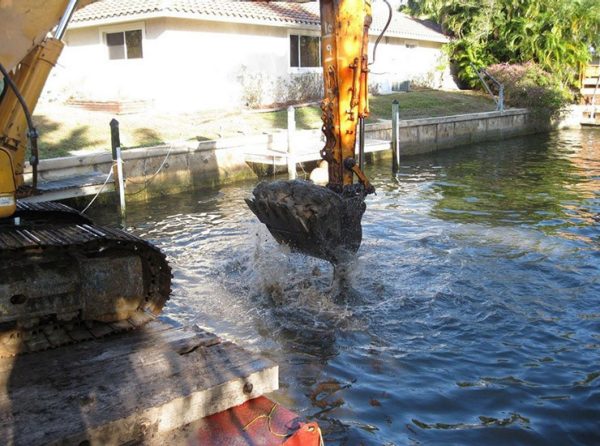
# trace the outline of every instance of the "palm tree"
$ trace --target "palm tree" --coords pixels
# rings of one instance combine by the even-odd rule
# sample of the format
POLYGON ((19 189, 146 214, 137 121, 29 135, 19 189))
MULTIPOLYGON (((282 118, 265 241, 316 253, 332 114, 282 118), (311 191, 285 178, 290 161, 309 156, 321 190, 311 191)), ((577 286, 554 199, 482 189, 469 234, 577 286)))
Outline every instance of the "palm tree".
POLYGON ((471 64, 482 66, 498 62, 521 63, 531 61, 536 62, 547 71, 556 74, 565 85, 573 85, 577 78, 578 69, 590 58, 590 47, 600 47, 600 1, 596 0, 409 0, 407 8, 411 13, 432 18, 440 23, 445 32, 455 38, 449 48, 450 56, 459 68, 459 75, 464 79, 475 79, 471 64))

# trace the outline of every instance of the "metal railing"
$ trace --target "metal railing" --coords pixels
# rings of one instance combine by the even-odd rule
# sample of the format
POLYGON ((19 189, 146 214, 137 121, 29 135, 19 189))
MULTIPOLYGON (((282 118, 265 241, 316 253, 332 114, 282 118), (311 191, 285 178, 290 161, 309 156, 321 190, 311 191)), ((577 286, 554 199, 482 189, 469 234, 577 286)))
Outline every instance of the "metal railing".
POLYGON ((471 66, 476 73, 486 91, 488 92, 496 104, 496 110, 502 112, 504 111, 504 85, 495 78, 488 72, 483 68, 477 69, 472 63, 471 66), (498 89, 498 97, 493 93, 485 78, 485 76, 495 84, 498 89))
POLYGON ((590 116, 592 121, 596 120, 595 119, 596 111, 596 98, 598 94, 598 91, 600 87, 600 64, 599 62, 597 73, 596 82, 594 90, 592 94, 591 104, 592 106, 590 116))

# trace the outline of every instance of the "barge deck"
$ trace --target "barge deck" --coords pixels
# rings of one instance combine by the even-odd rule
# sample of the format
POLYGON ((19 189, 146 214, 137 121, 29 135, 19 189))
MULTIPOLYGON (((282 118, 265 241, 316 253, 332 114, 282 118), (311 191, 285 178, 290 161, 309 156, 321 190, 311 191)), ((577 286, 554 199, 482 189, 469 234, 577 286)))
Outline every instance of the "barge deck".
POLYGON ((63 445, 128 444, 146 443, 211 415, 228 410, 278 388, 278 366, 271 361, 260 357, 197 327, 174 327, 155 321, 140 329, 46 351, 0 360, 0 444, 23 445, 59 444, 63 445))

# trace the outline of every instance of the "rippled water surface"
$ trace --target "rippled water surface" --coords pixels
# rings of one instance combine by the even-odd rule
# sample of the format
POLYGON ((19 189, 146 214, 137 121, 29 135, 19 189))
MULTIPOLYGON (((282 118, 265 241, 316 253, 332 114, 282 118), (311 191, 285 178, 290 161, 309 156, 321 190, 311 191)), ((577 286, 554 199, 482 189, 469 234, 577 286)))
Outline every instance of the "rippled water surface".
POLYGON ((340 296, 332 282, 332 268, 324 262, 288 253, 276 245, 242 202, 255 184, 251 183, 159 199, 150 204, 130 206, 128 224, 133 232, 156 243, 169 257, 174 270, 174 291, 163 318, 178 323, 196 323, 280 363, 280 389, 271 398, 320 423, 327 444, 364 445, 439 444, 600 444, 600 132, 587 129, 485 144, 404 161, 399 176, 390 175, 387 160, 368 169, 378 192, 369 198, 364 221, 364 240, 351 274, 352 291, 340 296))

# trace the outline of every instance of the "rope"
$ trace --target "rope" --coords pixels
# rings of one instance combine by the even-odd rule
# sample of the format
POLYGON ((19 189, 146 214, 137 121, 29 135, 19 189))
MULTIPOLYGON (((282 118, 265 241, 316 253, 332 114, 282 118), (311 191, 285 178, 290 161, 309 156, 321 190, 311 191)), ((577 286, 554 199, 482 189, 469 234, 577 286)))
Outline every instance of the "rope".
POLYGON ((309 175, 304 168, 303 163, 297 163, 299 164, 304 175, 304 179, 306 179, 309 175))
POLYGON ((88 210, 98 197, 103 191, 105 187, 113 173, 113 168, 117 165, 114 162, 111 166, 110 170, 101 188, 100 189, 88 204, 81 212, 80 210, 80 214, 83 214, 88 210))
POLYGON ((173 146, 171 145, 161 164, 157 170, 150 177, 146 177, 143 181, 135 181, 128 178, 124 181, 127 183, 136 184, 144 184, 144 187, 134 192, 125 195, 135 195, 140 193, 146 190, 155 177, 159 174, 165 165, 168 159, 173 148, 173 146))
MULTIPOLYGON (((145 186, 136 192, 127 194, 128 195, 134 195, 139 193, 145 190, 154 178, 158 175, 165 165, 168 159, 173 148, 172 144, 169 149, 157 171, 148 178, 145 178, 144 181, 136 181, 129 179, 124 180, 126 183, 139 184, 145 184, 145 186)), ((101 188, 100 189, 84 209, 79 214, 84 214, 88 210, 98 197, 102 193, 113 173, 113 169, 116 165, 116 162, 113 162, 110 170, 101 188)))
MULTIPOLYGON (((272 418, 276 409, 279 406, 276 402, 271 409, 268 415, 263 414, 258 416, 249 422, 244 426, 242 430, 245 431, 253 424, 257 421, 263 418, 267 418, 267 425, 268 429, 271 434, 281 438, 286 438, 292 435, 292 433, 282 434, 273 431, 271 424, 272 418)), ((319 446, 324 446, 324 441, 321 430, 318 426, 317 428, 319 436, 319 446)))
POLYGON ((243 431, 245 431, 253 424, 257 421, 263 418, 267 418, 267 426, 270 433, 278 437, 285 438, 291 435, 290 433, 285 434, 281 434, 276 432, 272 430, 271 421, 272 421, 272 417, 278 405, 276 402, 271 409, 268 415, 263 414, 258 416, 252 420, 243 427, 243 431))
POLYGON ((164 166, 173 148, 173 146, 171 145, 161 164, 155 173, 150 176, 149 178, 146 178, 142 181, 135 181, 129 178, 124 181, 134 184, 146 184, 154 179, 160 172, 164 166))

